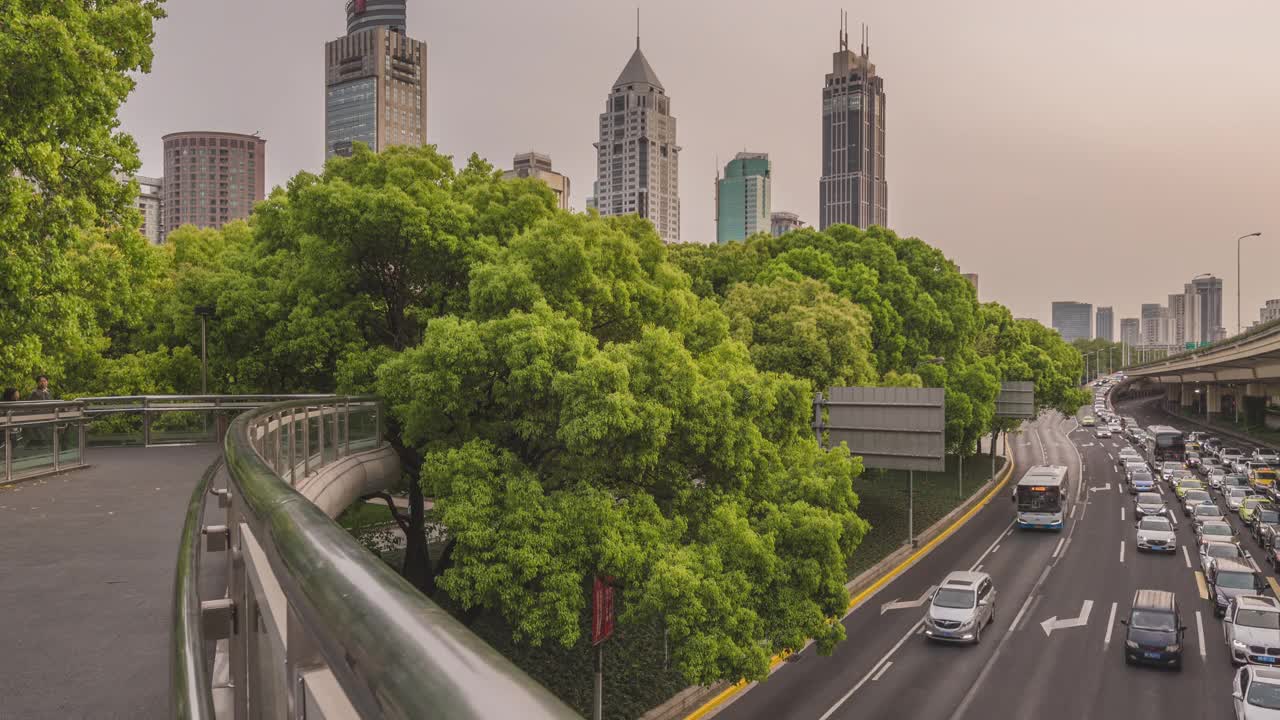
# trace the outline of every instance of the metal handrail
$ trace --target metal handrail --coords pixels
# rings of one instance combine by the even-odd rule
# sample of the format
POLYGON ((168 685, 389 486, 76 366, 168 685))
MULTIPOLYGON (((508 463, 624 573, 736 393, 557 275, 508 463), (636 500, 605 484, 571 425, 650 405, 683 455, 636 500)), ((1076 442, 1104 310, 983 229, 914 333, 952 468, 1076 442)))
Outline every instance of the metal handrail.
POLYGON ((223 462, 220 456, 206 470, 193 492, 187 510, 178 550, 174 584, 174 602, 171 635, 170 692, 171 716, 199 720, 215 720, 211 679, 205 660, 201 603, 199 595, 200 540, 205 503, 212 481, 223 462))
MULTIPOLYGON (((282 415, 289 414, 289 439, 297 411, 352 409, 373 404, 367 398, 329 398, 322 402, 295 400, 244 412, 232 422, 224 440, 232 513, 233 539, 241 523, 255 545, 262 548, 271 572, 287 602, 290 625, 289 640, 313 648, 358 718, 402 718, 446 717, 468 720, 515 717, 543 720, 576 718, 580 716, 377 558, 271 468, 260 452, 274 446, 256 432, 276 421, 276 440, 282 415)), ((209 684, 175 683, 173 690, 188 697, 174 700, 175 718, 205 720, 206 699, 191 694, 209 692, 209 684)), ((184 636, 173 643, 179 669, 194 665, 191 655, 203 647, 203 637, 190 642, 184 636)), ((195 542, 190 525, 184 533, 184 543, 195 542)), ((174 602, 190 602, 190 595, 179 594, 174 602)), ((199 633, 200 624, 182 626, 199 633)))

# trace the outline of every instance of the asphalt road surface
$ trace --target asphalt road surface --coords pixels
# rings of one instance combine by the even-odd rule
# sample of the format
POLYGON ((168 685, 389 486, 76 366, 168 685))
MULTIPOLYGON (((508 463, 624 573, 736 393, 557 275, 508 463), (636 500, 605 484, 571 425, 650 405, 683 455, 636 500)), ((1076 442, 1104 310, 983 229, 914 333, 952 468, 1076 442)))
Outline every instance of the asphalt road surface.
MULTIPOLYGON (((1200 570, 1194 535, 1167 485, 1159 483, 1177 520, 1178 552, 1158 555, 1136 553, 1133 502, 1115 462, 1124 438, 1098 439, 1074 419, 1046 414, 1009 439, 1016 463, 1012 484, 1033 464, 1067 465, 1074 486, 1067 524, 1061 533, 1014 529, 1014 511, 1007 488, 935 550, 844 618, 848 638, 831 657, 819 657, 811 647, 784 663, 767 681, 754 685, 712 716, 723 719, 788 718, 808 720, 888 718, 988 720, 992 718, 1230 718, 1232 672, 1221 626, 1196 574, 1200 570), (922 637, 923 598, 949 571, 979 569, 992 575, 998 592, 995 619, 976 646, 935 644, 922 637), (1126 665, 1123 655, 1124 627, 1119 624, 1139 588, 1174 591, 1179 599, 1186 632, 1181 672, 1126 665)), ((1133 415, 1141 425, 1178 424, 1143 400, 1116 407, 1119 415, 1133 415)), ((1263 552, 1233 515, 1243 545, 1261 564, 1263 552)))

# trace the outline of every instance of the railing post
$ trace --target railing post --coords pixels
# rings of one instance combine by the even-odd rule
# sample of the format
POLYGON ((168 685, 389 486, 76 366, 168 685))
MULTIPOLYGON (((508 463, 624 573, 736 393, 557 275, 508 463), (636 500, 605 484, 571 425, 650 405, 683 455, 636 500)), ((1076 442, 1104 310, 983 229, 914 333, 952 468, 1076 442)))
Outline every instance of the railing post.
POLYGON ((85 465, 85 458, 87 446, 87 429, 88 417, 83 406, 81 409, 81 416, 78 425, 79 466, 85 465))
POLYGON ((143 408, 142 412, 143 416, 143 439, 144 447, 150 447, 150 431, 151 415, 149 411, 149 397, 143 397, 143 408))
POLYGON ((310 460, 311 454, 310 431, 310 406, 303 406, 303 436, 302 440, 303 446, 303 465, 304 471, 303 476, 305 480, 310 474, 310 460))
POLYGON ((4 441, 4 481, 12 481, 12 451, 11 442, 12 432, 9 426, 12 418, 12 411, 6 412, 6 424, 3 429, 4 441))
POLYGON ((325 427, 328 414, 326 406, 322 404, 319 409, 320 413, 318 420, 318 442, 319 446, 318 451, 319 463, 318 467, 322 468, 326 465, 325 454, 325 427))
POLYGON ((296 433, 294 412, 291 408, 289 412, 288 436, 288 467, 291 486, 296 484, 295 437, 296 433))
MULTIPOLYGON (((281 448, 282 414, 278 413, 274 416, 275 422, 274 439, 273 443, 274 447, 274 451, 272 457, 272 467, 278 475, 280 474, 279 459, 280 461, 281 448)), ((271 415, 268 418, 268 427, 270 427, 271 415)))
POLYGON ((350 454, 350 440, 349 436, 350 416, 350 401, 348 398, 345 403, 345 411, 343 421, 343 439, 344 455, 349 456, 350 454))
POLYGON ((375 436, 374 434, 375 447, 380 446, 382 442, 382 430, 383 426, 382 411, 381 405, 375 402, 373 405, 375 417, 375 436))
POLYGON ((54 420, 51 425, 52 433, 52 439, 53 467, 55 472, 60 471, 60 443, 58 421, 60 418, 60 412, 59 408, 54 408, 54 420))

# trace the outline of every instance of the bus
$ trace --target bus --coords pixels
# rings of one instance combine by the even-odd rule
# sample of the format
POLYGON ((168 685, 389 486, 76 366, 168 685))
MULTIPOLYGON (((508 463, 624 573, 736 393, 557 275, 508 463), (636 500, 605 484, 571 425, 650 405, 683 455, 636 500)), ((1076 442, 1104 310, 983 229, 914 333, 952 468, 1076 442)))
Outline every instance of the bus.
POLYGON ((1065 507, 1069 500, 1068 469, 1064 466, 1041 465, 1030 468, 1015 487, 1013 491, 1013 500, 1016 505, 1017 523, 1020 528, 1031 528, 1048 529, 1061 531, 1064 526, 1065 507))
POLYGON ((1145 444, 1147 458, 1153 467, 1158 467, 1159 463, 1170 461, 1184 462, 1186 455, 1186 445, 1183 434, 1173 427, 1156 425, 1148 428, 1145 444))

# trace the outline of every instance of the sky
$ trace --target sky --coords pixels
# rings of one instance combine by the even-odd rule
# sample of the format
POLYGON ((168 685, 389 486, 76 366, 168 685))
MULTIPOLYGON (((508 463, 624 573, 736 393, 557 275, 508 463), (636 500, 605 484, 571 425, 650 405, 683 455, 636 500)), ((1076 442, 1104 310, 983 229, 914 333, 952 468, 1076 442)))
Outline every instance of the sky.
MULTIPOLYGON (((1280 89, 1279 3, 1272 0, 1082 0, 1054 4, 1021 0, 866 0, 848 6, 853 46, 863 22, 870 26, 871 57, 885 81, 889 225, 899 234, 919 237, 980 278, 980 300, 1005 303, 1015 315, 1049 322, 1051 301, 1072 300, 1116 307, 1116 320, 1138 316, 1141 302, 1161 302, 1200 272, 1225 278, 1224 324, 1235 331, 1236 237, 1262 231, 1243 248, 1243 317, 1248 326, 1266 299, 1280 298, 1280 89)), ((640 0, 642 48, 671 97, 681 152, 682 240, 713 242, 715 170, 739 151, 768 152, 773 162, 773 207, 816 222, 821 156, 821 91, 838 39, 840 5, 816 0, 640 0)), ((634 49, 636 1, 584 0, 409 0, 408 34, 428 44, 428 140, 461 164, 474 151, 501 168, 526 149, 544 152, 573 183, 571 204, 580 210, 594 180, 596 126, 610 87, 634 49)), ((345 33, 344 0, 169 0, 157 30, 154 65, 120 113, 121 126, 139 141, 144 174, 162 175, 161 135, 184 130, 259 131, 267 141, 267 186, 282 185, 299 170, 319 171, 323 161, 324 43, 345 33)))

